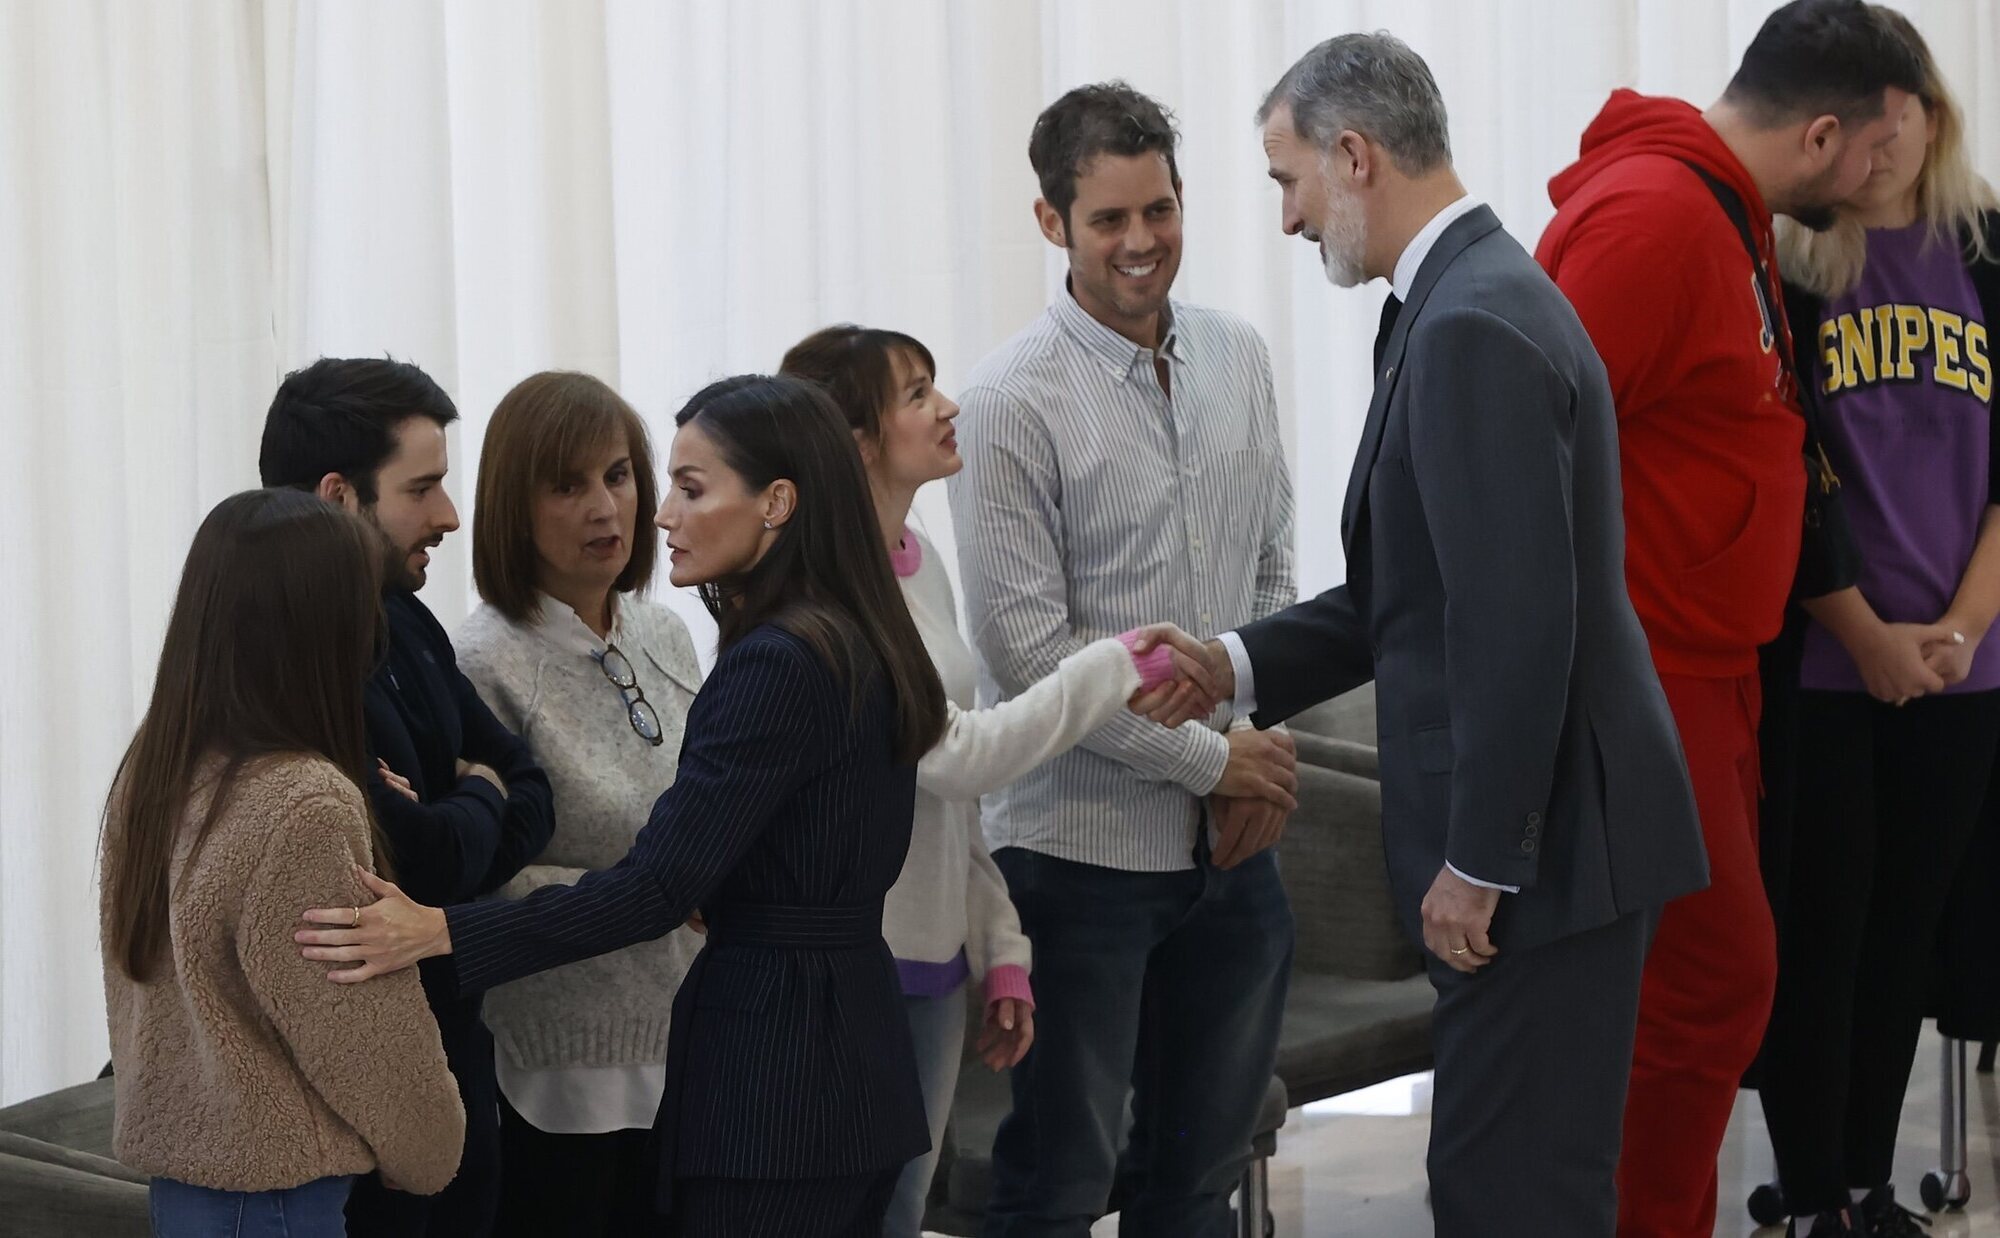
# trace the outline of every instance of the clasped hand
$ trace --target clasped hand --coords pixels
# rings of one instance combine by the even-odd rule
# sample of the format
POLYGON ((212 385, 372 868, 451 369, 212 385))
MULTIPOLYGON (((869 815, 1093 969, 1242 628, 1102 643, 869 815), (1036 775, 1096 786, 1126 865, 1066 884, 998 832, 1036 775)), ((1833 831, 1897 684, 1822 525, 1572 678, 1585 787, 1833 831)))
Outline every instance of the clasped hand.
POLYGON ((1966 680, 1979 642, 1967 639, 1962 631, 1946 619, 1934 624, 1876 623, 1850 651, 1870 695, 1883 702, 1900 706, 1966 680))

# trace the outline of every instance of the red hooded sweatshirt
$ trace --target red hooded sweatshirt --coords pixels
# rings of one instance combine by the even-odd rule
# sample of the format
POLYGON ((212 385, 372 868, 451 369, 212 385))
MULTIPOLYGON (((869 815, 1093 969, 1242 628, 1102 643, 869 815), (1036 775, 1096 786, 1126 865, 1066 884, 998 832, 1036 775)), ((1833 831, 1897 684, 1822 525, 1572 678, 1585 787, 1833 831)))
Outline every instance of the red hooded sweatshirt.
POLYGON ((1778 634, 1798 559, 1805 489, 1802 417, 1781 366, 1782 297, 1774 285, 1759 300, 1756 270, 1733 223, 1687 160, 1706 170, 1741 195, 1768 271, 1776 273, 1770 213, 1748 172, 1693 105, 1619 90, 1585 131, 1578 161, 1549 183, 1557 214, 1540 240, 1535 257, 1570 299, 1606 365, 1619 420, 1629 590, 1661 673, 1714 678, 1755 673, 1758 647, 1778 634))

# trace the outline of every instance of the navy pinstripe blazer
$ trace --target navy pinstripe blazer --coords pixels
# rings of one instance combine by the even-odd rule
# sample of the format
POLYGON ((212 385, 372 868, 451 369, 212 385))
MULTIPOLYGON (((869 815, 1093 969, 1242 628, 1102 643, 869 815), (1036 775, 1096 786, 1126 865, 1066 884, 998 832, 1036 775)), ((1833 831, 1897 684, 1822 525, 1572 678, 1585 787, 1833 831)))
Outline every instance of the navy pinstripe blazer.
POLYGON ((711 929, 675 1000, 665 1095, 654 1127, 661 1140, 663 1188, 682 1177, 797 1178, 859 1174, 898 1166, 927 1149, 928 1137, 909 1034, 892 958, 880 935, 881 901, 900 873, 911 831, 916 770, 893 762, 894 704, 879 676, 855 711, 848 689, 802 639, 765 624, 725 651, 690 710, 676 782, 659 799, 629 854, 613 868, 515 900, 448 908, 458 986, 471 991, 662 935, 701 907, 711 929))

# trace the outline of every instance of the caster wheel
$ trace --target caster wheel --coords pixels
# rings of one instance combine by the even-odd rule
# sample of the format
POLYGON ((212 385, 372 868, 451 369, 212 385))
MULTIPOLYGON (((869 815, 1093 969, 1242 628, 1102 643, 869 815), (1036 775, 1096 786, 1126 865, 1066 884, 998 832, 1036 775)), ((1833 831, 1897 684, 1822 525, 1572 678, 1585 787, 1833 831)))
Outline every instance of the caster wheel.
POLYGON ((1944 1174, 1934 1171, 1926 1174, 1920 1183, 1920 1195, 1927 1209, 1934 1213, 1938 1212, 1962 1210, 1969 1201, 1971 1193, 1969 1178, 1963 1174, 1944 1174))
POLYGON ((1276 1238, 1277 1232, 1277 1224, 1273 1213, 1265 1211, 1263 1230, 1264 1238, 1276 1238))
POLYGON ((1752 1219, 1761 1226, 1782 1224, 1789 1216, 1781 1188, 1775 1183, 1768 1183, 1759 1186, 1753 1190, 1748 1199, 1748 1210, 1752 1219))

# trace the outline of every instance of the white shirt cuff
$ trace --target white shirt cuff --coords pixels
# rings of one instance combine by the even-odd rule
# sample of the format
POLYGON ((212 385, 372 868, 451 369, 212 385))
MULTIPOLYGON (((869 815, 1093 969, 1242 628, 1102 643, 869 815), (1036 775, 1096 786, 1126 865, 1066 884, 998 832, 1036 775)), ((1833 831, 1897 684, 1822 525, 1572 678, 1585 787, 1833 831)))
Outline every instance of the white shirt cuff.
POLYGON ((1498 890, 1505 893, 1514 894, 1520 894, 1520 887, 1503 885, 1482 880, 1464 872, 1447 862, 1446 867, 1456 876, 1474 886, 1486 889, 1498 890))
POLYGON ((1225 631, 1216 638, 1223 646, 1229 657, 1233 670, 1235 685, 1233 712, 1236 718, 1249 719, 1257 710, 1253 665, 1239 635, 1233 631, 1225 631))

